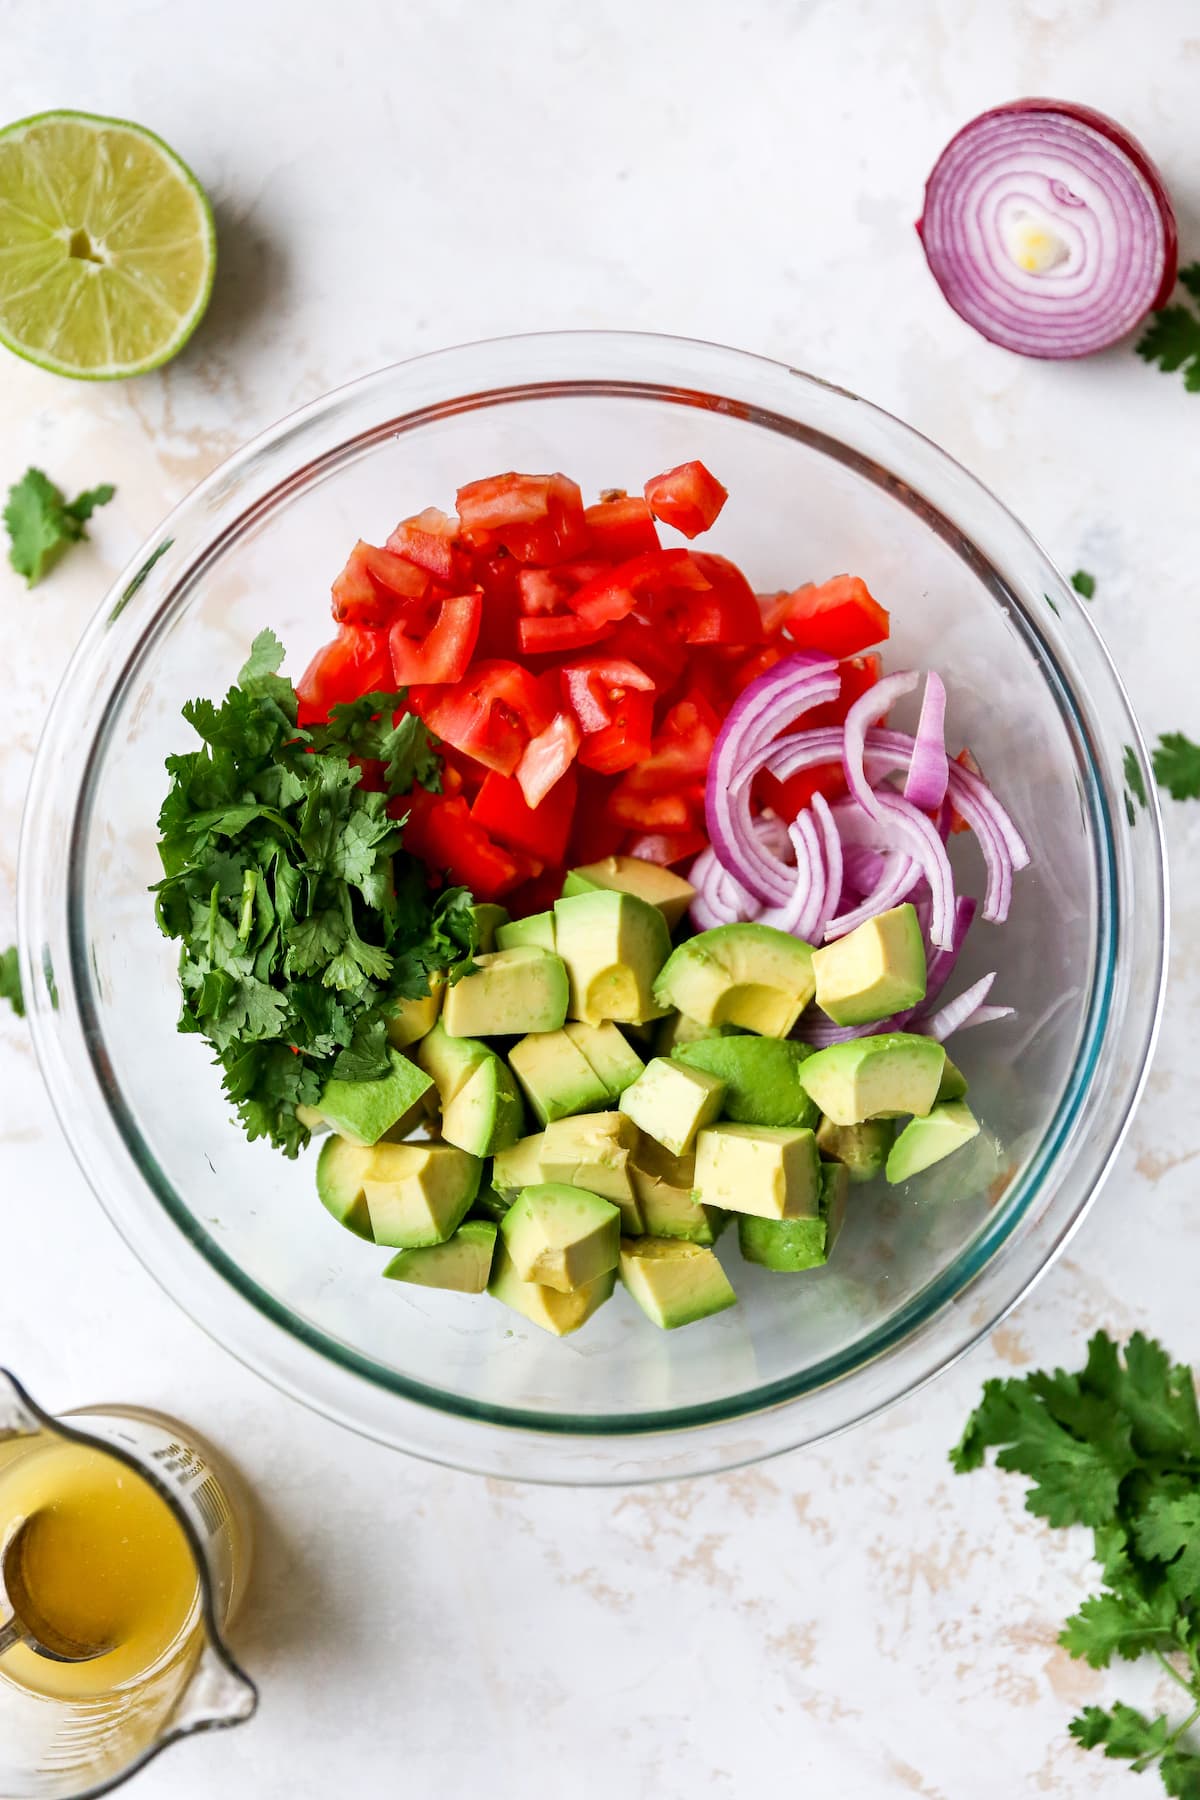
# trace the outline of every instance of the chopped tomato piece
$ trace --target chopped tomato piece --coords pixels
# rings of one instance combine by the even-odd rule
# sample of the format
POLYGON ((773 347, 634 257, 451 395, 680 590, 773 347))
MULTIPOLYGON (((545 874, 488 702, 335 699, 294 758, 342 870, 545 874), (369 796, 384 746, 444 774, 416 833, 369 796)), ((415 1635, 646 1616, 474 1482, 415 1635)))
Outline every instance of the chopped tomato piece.
POLYGON ((770 636, 779 630, 785 622, 792 598, 791 593, 785 590, 769 594, 755 594, 765 633, 770 636))
POLYGON ((728 496, 727 491, 701 461, 690 461, 653 478, 645 484, 644 493, 651 511, 656 517, 691 539, 710 527, 720 512, 728 496))
POLYGON ((708 589, 709 583, 686 550, 659 550, 644 553, 618 565, 585 585, 571 598, 570 605, 578 617, 589 625, 609 624, 625 618, 637 607, 650 606, 673 590, 680 589, 701 592, 708 589))
POLYGON ((610 816, 624 826, 644 831, 680 832, 693 828, 693 815, 687 799, 682 794, 645 792, 628 789, 622 783, 610 794, 608 804, 610 816))
POLYGON ((471 815, 493 838, 510 847, 526 852, 540 862, 548 864, 560 863, 565 855, 576 802, 576 777, 569 769, 536 806, 529 806, 518 780, 492 772, 487 775, 471 810, 471 815))
POLYGON ((608 629, 604 639, 604 655, 629 660, 645 671, 653 680, 660 693, 670 688, 682 675, 688 660, 687 647, 677 638, 664 630, 657 630, 641 619, 631 616, 608 629))
POLYGON ((655 623, 667 617, 687 643, 752 645, 762 640, 763 630, 760 612, 753 591, 739 569, 725 557, 703 552, 685 552, 707 584, 707 591, 678 594, 667 593, 653 611, 655 623))
POLYGON ((463 680, 446 686, 413 686, 409 696, 410 703, 436 735, 493 769, 507 775, 515 773, 528 742, 546 728, 553 714, 536 677, 516 663, 501 661, 478 661, 463 680))
POLYGON ((338 622, 378 628, 390 624, 402 602, 422 598, 428 590, 431 578, 428 572, 385 549, 373 547, 360 539, 332 587, 333 613, 338 622))
POLYGON ((673 704, 668 710, 654 738, 651 755, 623 778, 622 788, 647 792, 669 792, 687 784, 703 784, 721 721, 712 705, 701 694, 692 692, 673 704))
POLYGON ((391 552, 424 569, 443 582, 454 581, 457 571, 458 521, 434 506, 398 524, 387 540, 386 548, 391 552))
POLYGON ((811 806, 814 795, 819 792, 830 803, 844 797, 848 791, 842 764, 837 761, 817 765, 801 771, 782 782, 764 770, 755 780, 755 794, 782 819, 789 822, 811 806))
POLYGON ((646 833, 630 840, 625 849, 628 854, 664 867, 691 860, 707 847, 709 841, 704 831, 696 829, 675 833, 646 833))
POLYGON ((298 722, 300 726, 327 719, 333 705, 348 703, 369 692, 390 691, 394 685, 387 633, 347 624, 341 626, 336 637, 318 652, 296 684, 298 703, 298 722))
POLYGON ((588 582, 606 571, 610 565, 602 561, 593 559, 562 564, 552 569, 522 568, 517 576, 517 588, 523 613, 536 616, 566 612, 571 595, 588 582))
POLYGON ((516 624, 516 635, 520 650, 527 655, 567 653, 596 644, 607 636, 607 626, 589 627, 572 614, 551 616, 521 617, 516 624))
POLYGON ((609 723, 585 735, 578 754, 580 764, 599 773, 609 775, 633 768, 647 760, 651 753, 654 696, 646 691, 630 690, 616 703, 609 723))
POLYGON ((457 508, 465 541, 483 550, 500 546, 521 563, 551 565, 585 554, 589 544, 579 486, 561 474, 537 475, 510 473, 473 482, 457 492, 457 508))
POLYGON ((570 835, 568 861, 572 864, 584 864, 600 860, 621 850, 627 834, 626 828, 609 816, 605 806, 613 784, 609 779, 582 766, 582 755, 577 778, 577 797, 575 815, 570 835))
POLYGON ((655 685, 650 676, 628 659, 598 655, 568 665, 559 673, 563 689, 584 732, 593 733, 612 723, 617 709, 627 690, 652 692, 655 685))
POLYGON ((444 874, 453 882, 468 886, 477 900, 493 901, 513 889, 533 872, 527 858, 494 842, 484 828, 472 816, 462 797, 433 796, 418 788, 399 802, 410 812, 403 829, 404 846, 422 859, 431 870, 444 874))
POLYGON ((393 676, 398 687, 416 683, 451 683, 460 680, 466 673, 479 633, 482 605, 482 592, 477 589, 470 593, 448 597, 437 603, 436 617, 430 624, 429 609, 422 608, 420 618, 400 617, 392 626, 389 637, 393 676))
POLYGON ((530 739, 517 766, 516 777, 530 807, 538 807, 561 779, 576 756, 581 742, 579 729, 573 717, 565 713, 557 713, 545 729, 530 739))
MULTIPOLYGON (((943 802, 943 806, 949 806, 950 819, 949 830, 951 834, 959 834, 968 831, 972 828, 948 799, 943 802)), ((982 777, 982 770, 970 749, 965 747, 952 759, 959 765, 977 776, 982 777)))
POLYGON ((852 657, 888 637, 890 628, 889 614, 874 599, 863 581, 857 577, 841 575, 820 584, 802 587, 792 594, 785 622, 788 633, 798 647, 819 651, 841 658, 852 657))
POLYGON ((623 495, 601 501, 587 508, 584 516, 594 550, 614 562, 624 561, 644 552, 660 549, 660 543, 647 500, 636 496, 623 495))

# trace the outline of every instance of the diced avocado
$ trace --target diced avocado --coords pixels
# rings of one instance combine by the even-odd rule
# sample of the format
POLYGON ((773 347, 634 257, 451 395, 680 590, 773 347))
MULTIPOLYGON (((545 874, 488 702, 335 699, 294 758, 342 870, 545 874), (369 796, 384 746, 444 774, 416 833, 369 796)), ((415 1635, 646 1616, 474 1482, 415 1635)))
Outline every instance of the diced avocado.
POLYGON ((615 1203, 621 1214, 621 1231, 635 1235, 644 1229, 629 1165, 631 1153, 638 1147, 639 1133, 631 1121, 619 1112, 602 1112, 564 1118, 548 1124, 542 1136, 540 1153, 541 1175, 533 1179, 578 1187, 615 1203))
POLYGON ((421 1039, 436 1023, 441 1011, 445 986, 444 977, 438 972, 430 977, 430 991, 427 996, 417 999, 401 999, 395 1002, 386 1020, 387 1037, 393 1048, 401 1050, 421 1039))
POLYGON ((373 1153, 371 1147, 361 1146, 335 1135, 330 1137, 322 1147, 317 1163, 316 1178, 318 1196, 325 1207, 339 1222, 360 1237, 371 1240, 372 1233, 362 1180, 373 1153))
POLYGON ((511 1205, 511 1200, 503 1197, 497 1191, 494 1185, 490 1184, 480 1188, 470 1209, 469 1220, 484 1220, 497 1223, 501 1220, 511 1205))
POLYGON ((507 1253, 501 1236, 497 1242, 488 1290, 491 1295, 544 1330, 560 1337, 578 1330, 612 1294, 616 1279, 616 1269, 612 1268, 584 1286, 569 1292, 563 1292, 521 1279, 507 1253))
POLYGON ((978 1135, 980 1127, 970 1110, 961 1100, 935 1104, 927 1116, 914 1118, 899 1134, 887 1158, 886 1177, 889 1183, 897 1184, 909 1179, 958 1150, 978 1135))
POLYGON ((913 904, 907 902, 869 919, 843 937, 813 951, 812 965, 816 983, 815 1002, 836 1024, 847 1026, 879 1021, 923 1001, 926 990, 926 954, 920 926, 913 904))
POLYGON ((933 1039, 907 1033, 886 1033, 842 1042, 815 1053, 802 1064, 799 1080, 824 1114, 838 1125, 850 1125, 875 1116, 928 1113, 935 1101, 944 1068, 945 1050, 933 1039))
POLYGON ((538 1120, 544 1125, 553 1120, 576 1113, 603 1109, 612 1104, 609 1090, 578 1047, 563 1030, 529 1034, 509 1051, 509 1062, 538 1120))
POLYGON ((654 982, 670 951, 670 939, 661 913, 655 907, 629 893, 599 890, 557 900, 554 910, 557 948, 570 977, 570 1016, 594 1024, 604 1020, 639 1023, 658 1016, 661 1010, 654 1000, 654 982))
POLYGON ((475 903, 472 908, 476 927, 476 948, 478 953, 490 953, 498 947, 498 933, 508 922, 509 916, 506 908, 496 903, 475 903))
POLYGON ((375 1243, 396 1249, 419 1248, 446 1241, 462 1222, 479 1188, 482 1166, 478 1159, 457 1148, 440 1144, 377 1145, 362 1181, 375 1243))
POLYGON ((695 1178, 697 1199, 704 1204, 770 1218, 814 1217, 818 1214, 820 1186, 819 1160, 814 1132, 801 1128, 773 1128, 731 1123, 701 1130, 697 1141, 695 1178))
POLYGON ((447 991, 443 1009, 444 1028, 452 1036, 504 1036, 560 1029, 567 1014, 568 986, 566 970, 558 957, 537 947, 527 945, 476 956, 476 971, 463 977, 447 991))
POLYGON ((887 1155, 896 1134, 892 1119, 878 1118, 847 1126, 838 1125, 829 1119, 822 1119, 815 1133, 820 1154, 845 1166, 851 1183, 860 1183, 871 1180, 883 1171, 887 1155))
POLYGON ((502 950, 522 946, 532 946, 541 948, 552 953, 556 952, 554 916, 552 911, 547 910, 505 923, 497 932, 497 947, 502 950))
POLYGON ((568 1020, 563 1029, 585 1057, 595 1072, 605 1084, 612 1099, 616 1100, 641 1073, 645 1065, 640 1055, 632 1048, 616 1025, 608 1021, 597 1024, 568 1020))
POLYGON ((451 1036, 440 1021, 419 1044, 418 1061, 436 1083, 442 1111, 441 1138, 475 1156, 484 1157, 516 1143, 524 1127, 524 1111, 519 1092, 507 1065, 487 1044, 475 1039, 451 1036))
POLYGON ((721 1078, 727 1084, 721 1114, 735 1122, 772 1126, 816 1127, 819 1116, 817 1107, 799 1082, 800 1066, 812 1053, 807 1046, 793 1041, 747 1035, 719 1036, 680 1046, 672 1053, 675 1061, 721 1078))
POLYGON ((646 1233, 655 1237, 685 1239, 708 1247, 714 1243, 727 1222, 727 1215, 719 1209, 701 1204, 695 1197, 695 1154, 675 1157, 649 1136, 642 1135, 630 1161, 630 1170, 646 1233))
POLYGON ((444 1243, 417 1249, 403 1250, 387 1264, 383 1272, 385 1277, 414 1284, 473 1294, 484 1293, 488 1285, 498 1228, 492 1221, 468 1220, 444 1243))
POLYGON ((663 1007, 672 1006, 703 1025, 737 1025, 766 1037, 785 1038, 813 996, 812 951, 808 945, 784 932, 754 921, 719 926, 698 934, 674 950, 655 985, 655 997, 663 1007))
POLYGON ((673 1239, 644 1237, 620 1241, 620 1275, 627 1290, 647 1317, 662 1329, 674 1329, 723 1311, 736 1303, 736 1295, 713 1251, 694 1243, 673 1239))
POLYGON ((620 1108, 640 1129, 677 1157, 691 1149, 698 1131, 719 1116, 725 1091, 725 1081, 700 1069, 689 1068, 669 1058, 656 1057, 647 1065, 642 1074, 622 1095, 620 1108))
POLYGON ((691 883, 667 869, 643 859, 625 855, 614 855, 597 862, 568 871, 562 891, 565 898, 597 890, 611 890, 629 893, 658 908, 669 930, 675 927, 695 896, 695 890, 691 883))
POLYGON ((818 1216, 795 1219, 770 1219, 744 1214, 739 1218, 739 1246, 745 1259, 774 1271, 799 1272, 826 1263, 839 1235, 845 1212, 848 1177, 847 1169, 839 1163, 823 1163, 820 1172, 821 1181, 818 1216))
POLYGON ((673 1010, 655 1026, 653 1045, 655 1054, 664 1056, 671 1055, 678 1046, 719 1038, 726 1034, 726 1028, 718 1025, 703 1025, 673 1010))
POLYGON ((351 1142, 363 1145, 375 1145, 389 1130, 413 1120, 423 1112, 423 1098, 433 1086, 431 1078, 406 1057, 392 1048, 389 1052, 390 1074, 377 1080, 355 1081, 331 1079, 325 1083, 315 1109, 306 1109, 307 1118, 315 1117, 351 1142))
POLYGON ((507 1252, 520 1279, 566 1293, 584 1286, 617 1266, 621 1216, 616 1206, 593 1193, 562 1183, 542 1183, 523 1189, 499 1225, 507 1252))
POLYGON ((522 1188, 536 1184, 543 1179, 540 1156, 545 1133, 538 1133, 521 1138, 513 1145, 495 1153, 492 1168, 492 1184, 504 1202, 510 1205, 522 1188))
POLYGON ((964 1076, 947 1054, 936 1099, 938 1103, 964 1099, 968 1090, 968 1084, 964 1076))

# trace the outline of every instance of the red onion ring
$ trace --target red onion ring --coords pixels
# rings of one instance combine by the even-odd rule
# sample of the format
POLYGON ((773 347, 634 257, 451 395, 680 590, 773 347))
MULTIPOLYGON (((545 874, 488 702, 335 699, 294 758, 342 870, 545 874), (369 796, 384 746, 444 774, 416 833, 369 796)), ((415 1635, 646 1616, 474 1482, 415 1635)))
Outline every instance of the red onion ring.
POLYGON ((1170 295, 1177 269, 1177 230, 1173 208, 1161 176, 1142 146, 1110 117, 1089 108, 1050 99, 1026 99, 987 111, 963 127, 942 152, 926 184, 924 211, 916 226, 932 273, 949 305, 987 339, 1015 352, 1046 359, 1088 355, 1118 341, 1170 295))
POLYGON ((913 755, 903 790, 904 798, 927 813, 943 804, 949 781, 949 760, 946 752, 944 731, 947 696, 944 684, 935 671, 929 671, 927 676, 915 739, 913 755))

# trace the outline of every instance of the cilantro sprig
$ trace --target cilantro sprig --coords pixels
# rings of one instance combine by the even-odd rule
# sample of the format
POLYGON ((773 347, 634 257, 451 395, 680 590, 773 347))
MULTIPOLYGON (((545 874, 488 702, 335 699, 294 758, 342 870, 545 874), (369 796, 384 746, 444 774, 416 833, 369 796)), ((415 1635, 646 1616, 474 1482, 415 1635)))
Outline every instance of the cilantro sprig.
POLYGON ((25 1017, 25 1007, 19 967, 17 950, 15 946, 10 946, 0 953, 0 998, 9 1002, 18 1017, 25 1017))
POLYGON ((470 964, 477 936, 470 894, 463 888, 431 889, 425 867, 402 851, 404 808, 393 818, 388 804, 416 786, 438 791, 441 764, 422 722, 402 709, 403 693, 374 693, 333 709, 328 724, 298 727, 296 691, 279 672, 284 650, 272 632, 258 635, 236 685, 219 704, 199 698, 182 709, 203 747, 166 759, 171 784, 159 816, 159 851, 165 876, 155 887, 157 920, 165 935, 180 942, 181 1031, 202 1033, 215 1051, 224 1084, 249 1138, 265 1137, 291 1157, 309 1140, 295 1107, 315 1103, 325 1079, 371 1080, 389 1072, 386 1015, 393 1001, 427 995, 432 973, 445 971, 452 981, 470 964), (382 792, 362 785, 363 763, 379 776, 382 792))
POLYGON ((96 509, 112 500, 116 488, 107 483, 85 491, 68 503, 62 491, 40 470, 31 466, 19 482, 10 487, 3 516, 10 541, 9 562, 31 588, 39 583, 71 544, 87 538, 86 524, 96 509))
POLYGON ((1200 747, 1181 732, 1161 734, 1157 748, 1152 752, 1152 762, 1156 780, 1177 800, 1200 798, 1200 747))
POLYGON ((960 1474, 978 1469, 993 1448, 998 1466, 1031 1479, 1026 1508, 1055 1527, 1090 1526, 1102 1585, 1067 1622, 1058 1640, 1070 1655, 1098 1668, 1151 1655, 1186 1694, 1186 1712, 1178 1721, 1148 1716, 1120 1701, 1107 1708, 1088 1706, 1068 1726, 1077 1744, 1127 1762, 1138 1772, 1157 1766, 1168 1796, 1200 1800, 1200 1754, 1187 1743, 1187 1733, 1200 1718, 1200 1414, 1191 1370, 1172 1363, 1158 1342, 1135 1333, 1122 1353, 1103 1331, 1090 1341, 1085 1367, 1077 1373, 1039 1371, 1023 1378, 990 1381, 950 1460, 960 1474))
MULTIPOLYGON (((1169 374, 1182 370, 1185 389, 1190 392, 1200 392, 1200 315, 1188 305, 1176 304, 1155 311, 1135 347, 1137 354, 1169 374)), ((1192 300, 1200 306, 1200 261, 1179 269, 1178 280, 1192 300)))

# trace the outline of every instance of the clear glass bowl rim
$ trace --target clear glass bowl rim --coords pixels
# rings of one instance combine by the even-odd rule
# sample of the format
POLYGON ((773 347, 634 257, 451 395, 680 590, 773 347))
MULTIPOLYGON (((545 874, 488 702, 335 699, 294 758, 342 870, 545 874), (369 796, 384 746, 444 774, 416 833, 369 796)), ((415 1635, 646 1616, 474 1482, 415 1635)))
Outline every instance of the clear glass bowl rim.
POLYGON ((1161 1012, 1166 966, 1166 872, 1161 821, 1146 751, 1122 685, 1092 624, 1061 574, 1004 505, 932 442, 850 391, 766 358, 694 340, 619 332, 562 332, 482 341, 393 364, 340 388, 289 415, 223 462, 186 497, 142 547, 105 598, 66 671, 43 732, 26 807, 19 863, 19 943, 35 1047, 61 1123, 87 1179, 136 1255, 193 1318, 242 1360, 298 1398, 354 1428, 435 1461, 523 1480, 625 1483, 734 1466, 807 1443, 857 1422, 932 1378, 986 1335, 1039 1278, 1078 1227, 1118 1150, 1146 1077, 1161 1012), (1144 994, 1132 1035, 1138 1047, 1116 1082, 1106 1131, 1089 1139, 1090 1179, 1056 1206, 1065 1171, 1058 1163, 1108 1038, 1118 960, 1115 814, 1121 796, 1090 754, 1094 735, 1042 626, 1010 589, 1005 592, 1045 677, 1054 687, 1084 750, 1101 900, 1100 946, 1087 1026, 1059 1108, 1035 1154, 983 1231, 895 1315, 849 1351, 803 1372, 709 1405, 584 1420, 477 1403, 406 1379, 307 1324, 254 1282, 208 1237, 141 1140, 104 1066, 76 870, 57 896, 47 868, 61 845, 48 826, 55 806, 78 828, 117 696, 210 556, 276 500, 364 442, 446 413, 528 396, 543 398, 605 389, 726 410, 814 443, 914 495, 920 508, 971 539, 960 519, 938 506, 938 487, 965 490, 974 513, 1041 562, 1056 618, 1069 608, 1071 633, 1085 633, 1142 772, 1156 856, 1155 919, 1122 934, 1122 955, 1140 957, 1144 994), (73 803, 63 801, 63 724, 82 692, 104 702, 73 803), (209 507, 235 495, 246 483, 257 496, 216 539, 195 531, 209 507), (852 440, 811 423, 813 414, 848 425, 851 414, 888 448, 887 462, 873 462, 852 440), (88 1113, 61 1078, 82 1050, 107 1119, 88 1113), (127 1192, 131 1177, 148 1185, 164 1212, 155 1220, 127 1192), (62 968, 65 953, 74 1008, 63 1007, 45 971, 62 968), (114 672, 102 667, 114 628, 128 648, 114 672), (1040 1216, 1019 1247, 1013 1238, 1040 1204, 1040 1216), (414 382, 428 398, 416 409, 403 405, 414 382), (108 678, 98 690, 93 664, 108 678))

